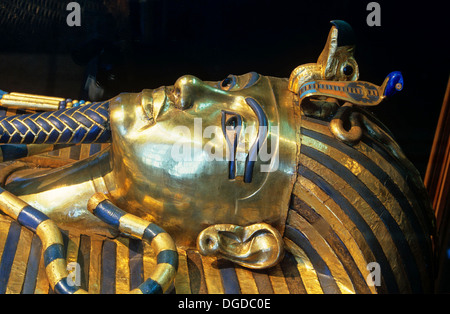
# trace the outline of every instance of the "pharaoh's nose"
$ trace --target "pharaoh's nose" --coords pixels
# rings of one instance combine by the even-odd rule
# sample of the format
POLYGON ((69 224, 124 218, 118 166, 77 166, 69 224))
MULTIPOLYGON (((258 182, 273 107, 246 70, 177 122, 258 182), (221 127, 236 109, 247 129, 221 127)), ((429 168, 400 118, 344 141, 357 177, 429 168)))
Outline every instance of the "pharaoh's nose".
POLYGON ((184 75, 175 82, 174 87, 172 94, 173 100, 176 106, 184 110, 185 110, 191 107, 195 98, 200 92, 200 88, 204 85, 203 81, 196 77, 191 75, 184 75))

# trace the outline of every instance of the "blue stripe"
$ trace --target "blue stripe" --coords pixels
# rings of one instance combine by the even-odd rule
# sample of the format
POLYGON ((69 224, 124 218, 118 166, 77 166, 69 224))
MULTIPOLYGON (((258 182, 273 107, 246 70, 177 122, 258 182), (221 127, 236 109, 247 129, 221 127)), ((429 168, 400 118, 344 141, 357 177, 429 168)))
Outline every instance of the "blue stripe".
POLYGON ((222 280, 225 295, 226 294, 240 294, 240 288, 238 279, 234 268, 234 264, 231 262, 223 259, 219 259, 218 261, 217 259, 218 266, 222 280))
MULTIPOLYGON (((60 132, 59 131, 54 129, 48 136, 46 142, 49 143, 56 143, 57 140, 60 134, 60 132)), ((30 143, 32 140, 31 138, 30 143)), ((28 133, 31 134, 33 133, 28 133)))
POLYGON ((178 254, 176 251, 170 250, 163 250, 165 251, 161 251, 157 256, 157 264, 162 263, 167 263, 171 265, 177 270, 178 268, 178 254))
POLYGON ((12 120, 11 122, 22 135, 26 134, 28 130, 28 128, 21 120, 15 119, 16 120, 12 120))
POLYGON ((12 222, 10 226, 7 238, 5 244, 0 264, 0 294, 6 294, 7 285, 10 274, 11 269, 16 252, 18 242, 20 237, 21 229, 20 225, 16 222, 12 222))
POLYGON ((417 292, 421 291, 421 281, 418 273, 418 269, 413 255, 404 235, 396 222, 381 202, 352 172, 330 157, 312 148, 302 145, 301 152, 320 163, 331 170, 343 179, 354 189, 358 192, 361 196, 369 205, 385 225, 393 240, 401 257, 412 288, 417 292))
POLYGON ((3 132, 3 130, 1 130, 0 133, 1 134, 0 138, 0 142, 3 143, 9 143, 10 139, 10 135, 6 132, 3 132))
POLYGON ((53 261, 57 259, 64 258, 65 258, 65 252, 63 244, 56 243, 51 245, 44 251, 44 265, 46 266, 53 261))
POLYGON ((303 134, 318 140, 343 152, 355 160, 376 177, 381 182, 382 182, 399 204, 408 218, 408 220, 411 224, 415 232, 415 234, 419 236, 419 241, 422 245, 422 249, 425 253, 427 250, 424 245, 423 241, 425 240, 423 236, 424 232, 421 227, 415 214, 407 198, 399 188, 385 172, 376 164, 366 156, 353 148, 332 138, 311 130, 303 129, 303 134))
MULTIPOLYGON (((55 116, 57 115, 55 112, 55 115, 50 115, 48 118, 49 121, 54 125, 57 130, 61 131, 65 129, 65 125, 61 122, 62 121, 55 116)), ((34 123, 31 123, 29 124, 34 125, 34 123)), ((35 132, 37 132, 36 130, 35 132)))
POLYGON ((62 279, 55 285, 54 290, 55 292, 59 294, 72 294, 79 290, 79 287, 76 286, 72 284, 69 284, 67 277, 62 279))
POLYGON ((90 128, 85 138, 84 139, 83 143, 92 143, 97 137, 102 130, 99 126, 95 125, 91 128, 90 128))
POLYGON ((100 202, 94 210, 93 212, 95 216, 96 216, 106 223, 116 228, 119 228, 119 220, 122 216, 126 214, 126 212, 125 212, 113 204, 108 200, 103 200, 105 201, 100 202))
POLYGON ((28 205, 22 209, 17 218, 18 222, 28 228, 35 232, 38 225, 44 221, 49 219, 48 216, 32 207, 32 206, 28 205))
POLYGON ((27 145, 23 144, 15 144, 17 145, 11 144, 3 144, 5 145, 0 145, 1 151, 2 151, 3 161, 9 161, 24 157, 26 157, 28 153, 27 145))
POLYGON ((59 138, 58 143, 68 143, 73 133, 70 129, 65 129, 61 134, 59 138))
POLYGON ((101 277, 101 289, 100 294, 115 294, 115 284, 116 262, 116 255, 117 245, 114 241, 104 240, 102 250, 101 277))
POLYGON ((317 273, 320 284, 324 293, 333 294, 340 294, 341 292, 336 283, 327 265, 317 252, 313 247, 307 238, 298 230, 286 224, 285 235, 286 237, 291 240, 297 245, 304 250, 306 254, 309 258, 314 268, 317 273))
POLYGON ((143 250, 142 241, 135 239, 130 239, 129 246, 129 257, 130 279, 130 289, 132 290, 136 288, 143 283, 143 250))
MULTIPOLYGON (((355 149, 330 137, 314 131, 306 129, 302 129, 302 134, 306 135, 337 149, 346 154, 358 162, 381 182, 391 194, 397 202, 401 208, 412 228, 425 260, 425 262, 430 268, 432 263, 430 259, 431 249, 431 243, 426 243, 430 241, 429 237, 422 228, 414 211, 405 195, 386 173, 376 164, 366 156, 355 149)), ((403 236, 399 238, 401 247, 410 246, 405 241, 403 236)), ((397 225, 393 218, 391 220, 390 213, 387 222, 394 226, 398 226, 397 225)), ((411 255, 406 251, 404 257, 408 259, 413 257, 411 252, 411 255)), ((393 234, 400 232, 400 228, 394 227, 393 234)), ((381 202, 378 202, 378 208, 385 208, 381 206, 381 202)), ((411 270, 413 273, 417 273, 417 270, 411 270)))
POLYGON ((158 234, 166 232, 162 229, 162 228, 153 223, 150 223, 144 231, 143 238, 145 240, 151 243, 155 236, 156 237, 158 234))
MULTIPOLYGON (((5 119, 1 121, 1 124, 6 131, 10 134, 13 134, 15 130, 13 126, 11 124, 9 120, 6 120, 10 117, 6 117, 5 119)), ((4 133, 3 131, 2 133, 4 133)))
POLYGON ((372 252, 377 262, 379 262, 381 266, 381 271, 387 285, 388 291, 395 293, 399 292, 397 284, 391 268, 381 246, 377 240, 370 227, 356 209, 352 206, 348 200, 344 197, 327 182, 321 177, 304 166, 300 166, 299 170, 299 174, 304 177, 313 182, 336 202, 336 203, 352 221, 356 225, 357 229, 361 232, 365 240, 372 252))
POLYGON ((68 143, 73 144, 81 143, 84 137, 87 132, 86 129, 82 128, 79 128, 79 129, 75 131, 70 142, 68 143))
POLYGON ((433 211, 430 205, 429 198, 428 194, 424 187, 418 185, 413 181, 411 173, 415 173, 416 169, 409 170, 407 166, 401 163, 396 157, 392 156, 390 152, 381 144, 377 143, 373 138, 363 137, 363 141, 366 145, 370 147, 383 157, 390 165, 394 167, 399 174, 403 177, 412 193, 417 196, 416 200, 421 208, 420 214, 422 214, 419 220, 425 222, 427 227, 426 234, 434 234, 434 230, 431 222, 434 218, 431 213, 433 211), (428 212, 431 215, 427 215, 428 212))
MULTIPOLYGON (((34 144, 40 144, 44 143, 44 142, 46 139, 46 133, 42 131, 41 130, 38 134, 37 138, 34 140, 34 144)), ((14 140, 12 139, 9 141, 14 142, 14 140)), ((48 144, 52 144, 54 143, 50 143, 48 144)), ((20 139, 17 140, 20 141, 20 139)))
POLYGON ((89 156, 91 156, 101 151, 101 144, 90 144, 89 151, 89 156))
MULTIPOLYGON (((310 93, 314 93, 317 92, 316 89, 309 89, 305 91, 306 92, 300 93, 302 94, 298 97, 303 98, 306 94, 310 93)), ((307 83, 301 86, 299 90, 304 89, 308 86, 316 84, 316 83, 314 80, 313 82, 307 83)))
POLYGON ((49 132, 52 128, 52 127, 47 121, 42 118, 42 114, 41 116, 38 116, 38 117, 35 121, 39 126, 47 132, 49 132))
POLYGON ((28 260, 26 272, 23 286, 22 291, 23 294, 34 294, 36 285, 37 277, 39 269, 39 261, 40 263, 42 245, 41 241, 37 235, 34 235, 32 240, 30 252, 28 260))
POLYGON ((96 143, 107 143, 111 142, 111 131, 108 129, 104 129, 106 130, 103 130, 98 138, 95 142, 96 143))
POLYGON ((155 281, 150 278, 143 283, 139 286, 139 288, 142 292, 144 294, 162 294, 163 292, 162 287, 155 281))

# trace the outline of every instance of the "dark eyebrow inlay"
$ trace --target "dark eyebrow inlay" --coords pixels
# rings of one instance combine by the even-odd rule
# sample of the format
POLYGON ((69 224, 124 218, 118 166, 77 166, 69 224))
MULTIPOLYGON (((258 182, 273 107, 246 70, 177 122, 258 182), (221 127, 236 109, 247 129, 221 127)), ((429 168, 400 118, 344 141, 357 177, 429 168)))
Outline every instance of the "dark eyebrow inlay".
POLYGON ((250 106, 255 113, 257 117, 259 124, 259 128, 257 137, 255 142, 250 149, 249 153, 247 157, 244 176, 244 183, 251 183, 252 181, 254 164, 260 149, 267 137, 268 129, 268 123, 267 117, 260 105, 255 99, 249 97, 245 99, 246 103, 250 106))
POLYGON ((247 88, 252 86, 258 81, 259 77, 260 77, 258 73, 254 72, 249 72, 251 73, 251 77, 249 81, 245 86, 244 88, 247 88))

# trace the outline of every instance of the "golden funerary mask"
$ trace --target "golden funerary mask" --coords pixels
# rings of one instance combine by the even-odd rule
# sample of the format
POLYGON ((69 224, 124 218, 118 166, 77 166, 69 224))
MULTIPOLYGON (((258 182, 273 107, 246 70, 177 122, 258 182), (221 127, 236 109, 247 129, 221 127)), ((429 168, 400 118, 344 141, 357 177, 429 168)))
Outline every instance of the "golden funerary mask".
MULTIPOLYGON (((14 161, 1 164, 0 210, 9 217, 37 233, 42 242, 47 275, 54 290, 63 293, 86 292, 67 284, 67 269, 61 253, 64 247, 59 228, 103 239, 125 235, 149 243, 158 256, 151 278, 132 293, 167 292, 177 274, 179 252, 183 250, 208 255, 215 255, 251 269, 271 268, 283 259, 286 250, 295 258, 282 260, 287 263, 294 261, 306 292, 371 292, 428 291, 432 283, 431 274, 434 221, 428 197, 418 172, 405 156, 386 127, 364 108, 374 106, 403 88, 403 78, 400 72, 391 72, 380 86, 358 80, 359 70, 353 55, 354 43, 350 26, 342 21, 332 21, 332 27, 324 49, 316 63, 303 64, 293 70, 289 79, 266 76, 253 72, 238 76, 231 75, 218 82, 203 81, 192 75, 181 76, 173 85, 135 93, 123 93, 107 101, 94 103, 25 94, 0 92, 0 106, 32 109, 40 112, 0 118, 1 161, 14 161), (54 164, 38 154, 80 143, 105 145, 102 150, 73 163, 54 164), (383 275, 379 288, 367 282, 371 274, 368 265, 378 265, 383 275), (31 166, 16 159, 38 155, 31 166)), ((206 266, 205 276, 210 276, 222 265, 206 266)), ((278 281, 274 280, 274 290, 286 291, 278 281)))
POLYGON ((287 187, 291 186, 296 164, 297 123, 292 94, 287 91, 287 80, 262 76, 254 72, 239 76, 231 75, 221 82, 205 82, 193 76, 182 76, 173 86, 144 91, 138 94, 121 94, 110 102, 110 113, 112 138, 111 157, 114 187, 111 191, 112 198, 132 212, 148 216, 168 231, 176 230, 176 241, 192 244, 199 232, 211 224, 228 223, 243 225, 259 222, 266 222, 279 226, 285 215, 290 193, 287 187))

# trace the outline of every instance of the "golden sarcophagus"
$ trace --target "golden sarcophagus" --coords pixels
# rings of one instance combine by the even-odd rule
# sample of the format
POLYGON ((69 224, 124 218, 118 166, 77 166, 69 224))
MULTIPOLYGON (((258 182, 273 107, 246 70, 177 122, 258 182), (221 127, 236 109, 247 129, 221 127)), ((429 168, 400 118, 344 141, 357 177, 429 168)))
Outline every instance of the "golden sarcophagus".
POLYGON ((242 75, 231 75, 220 81, 204 81, 192 75, 182 76, 172 85, 135 93, 123 93, 107 101, 89 102, 19 93, 2 93, 0 104, 8 113, 0 119, 1 164, 0 225, 0 293, 368 293, 416 293, 432 291, 434 218, 428 197, 418 172, 405 156, 388 129, 367 109, 404 88, 401 72, 392 72, 379 85, 359 80, 359 69, 353 54, 352 30, 346 22, 334 20, 324 49, 315 63, 304 64, 293 70, 289 78, 270 77, 253 72, 242 75), (27 110, 24 114, 13 114, 16 109, 27 110))

